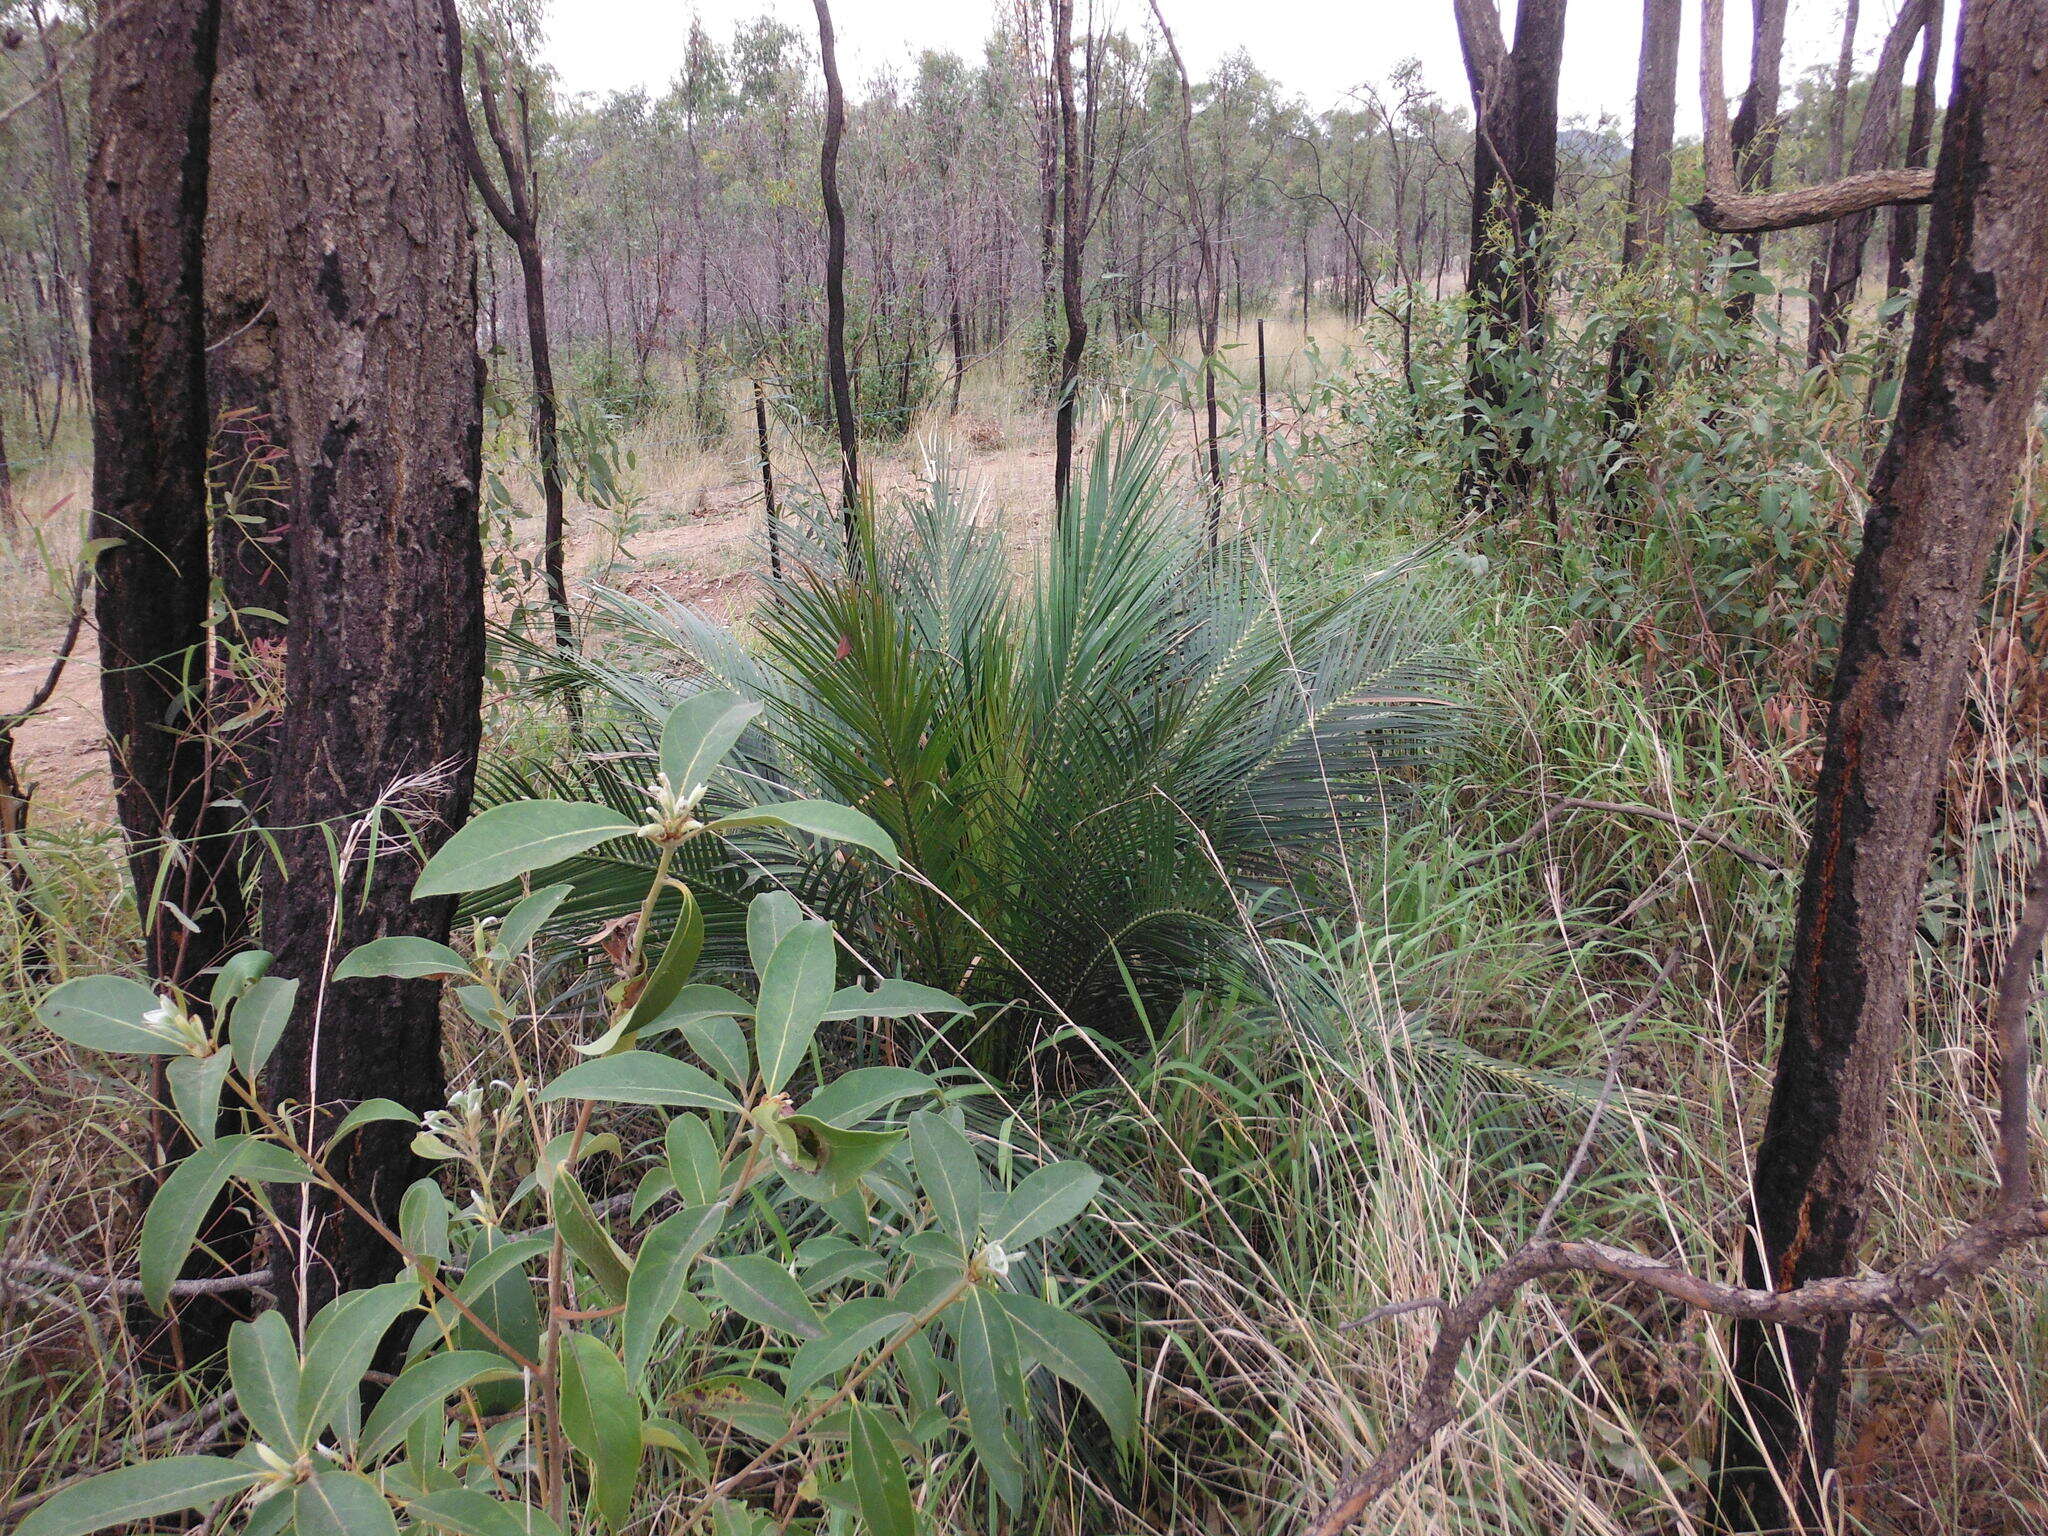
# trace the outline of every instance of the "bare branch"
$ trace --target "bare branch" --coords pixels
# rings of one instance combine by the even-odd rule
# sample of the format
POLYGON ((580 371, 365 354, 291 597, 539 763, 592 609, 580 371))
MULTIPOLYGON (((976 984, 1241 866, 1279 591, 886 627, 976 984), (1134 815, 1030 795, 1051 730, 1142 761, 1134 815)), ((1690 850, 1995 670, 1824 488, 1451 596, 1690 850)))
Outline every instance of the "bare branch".
MULTIPOLYGON (((1376 1459, 1360 1474, 1341 1483, 1324 1511, 1306 1527, 1305 1536, 1340 1536, 1413 1467, 1453 1415, 1458 1363, 1489 1317, 1511 1304, 1523 1286, 1547 1276, 1574 1273, 1603 1276, 1657 1292, 1710 1315, 1792 1327, 1865 1314, 1891 1317, 1910 1327, 1906 1314, 1938 1300, 1957 1285, 1987 1274, 2016 1247, 2048 1237, 2048 1207, 2034 1202, 2028 1156, 2030 1133, 2027 1079, 2031 1059, 2025 1020, 2034 992, 2033 971, 2048 933, 2048 853, 2035 865, 1996 994, 1995 1021, 2004 1050, 2000 1081, 2000 1197, 1994 1210, 1928 1256, 1879 1277, 1824 1277, 1781 1292, 1730 1285, 1704 1279, 1673 1264, 1603 1243, 1534 1238, 1448 1307, 1408 1414, 1376 1459)), ((1442 1303, 1435 1299, 1380 1309, 1372 1319, 1442 1303)))

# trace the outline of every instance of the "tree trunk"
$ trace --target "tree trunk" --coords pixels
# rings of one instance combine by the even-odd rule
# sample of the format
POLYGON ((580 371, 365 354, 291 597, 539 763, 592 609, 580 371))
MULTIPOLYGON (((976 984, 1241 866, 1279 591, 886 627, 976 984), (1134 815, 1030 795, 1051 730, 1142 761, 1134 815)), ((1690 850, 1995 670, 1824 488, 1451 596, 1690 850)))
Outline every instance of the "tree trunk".
POLYGON ((1554 203, 1556 178, 1556 122, 1566 0, 1522 0, 1517 8, 1513 47, 1506 46, 1493 0, 1457 0, 1457 21, 1475 108, 1474 165, 1467 292, 1472 312, 1466 433, 1474 442, 1474 461, 1464 486, 1467 500, 1497 508, 1504 492, 1528 484, 1527 432, 1517 429, 1503 438, 1500 415, 1510 394, 1510 372, 1527 367, 1540 343, 1543 315, 1542 226, 1554 203))
MULTIPOLYGON (((273 786, 281 867, 265 883, 265 936, 279 974, 301 980, 300 1004, 276 1055, 268 1091, 325 1124, 336 1108, 377 1095, 421 1111, 444 1101, 439 986, 429 981, 326 981, 332 963, 360 943, 390 933, 446 937, 452 901, 413 902, 403 823, 430 853, 467 811, 478 749, 483 651, 482 569, 478 522, 482 368, 476 349, 475 258, 439 8, 432 0, 330 0, 321 6, 230 0, 268 42, 260 76, 280 197, 277 339, 297 497, 291 547, 293 607, 283 727, 273 786)), ((361 1222, 297 1191, 280 1199, 298 1251, 281 1254, 274 1284, 299 1323, 330 1293, 388 1277, 398 1257, 361 1222)), ((380 1125, 355 1133, 333 1164, 360 1201, 391 1219, 406 1187, 423 1172, 404 1126, 380 1125)))
MULTIPOLYGON (((1623 273, 1633 272, 1666 243, 1671 189, 1679 40, 1682 18, 1682 0, 1644 0, 1630 167, 1629 198, 1622 239, 1621 261, 1623 273)), ((1629 322, 1620 330, 1611 353, 1607 393, 1608 435, 1617 442, 1631 436, 1648 386, 1650 362, 1636 324, 1629 322)))
POLYGON ((827 303, 826 354, 829 387, 840 451, 842 525, 849 570, 858 564, 858 439, 846 350, 846 301, 845 297, 846 221, 838 183, 838 159, 845 126, 845 102, 837 66, 835 43, 829 0, 814 0, 820 36, 821 65, 826 87, 826 111, 820 159, 821 192, 827 227, 825 282, 827 303))
MULTIPOLYGON (((1768 192, 1773 182, 1776 143, 1780 132, 1779 107, 1788 0, 1752 0, 1751 77, 1732 125, 1731 136, 1738 190, 1744 193, 1768 192)), ((1749 231, 1736 241, 1736 248, 1752 270, 1761 270, 1762 231, 1749 231)), ((1755 293, 1743 290, 1732 297, 1728 310, 1736 318, 1747 318, 1754 308, 1755 293)), ((1716 103, 1716 111, 1725 111, 1725 103, 1716 103)))
MULTIPOLYGON (((1895 123, 1906 61, 1916 36, 1922 31, 1928 14, 1927 0, 1907 0, 1900 10, 1874 68, 1862 120, 1848 166, 1849 175, 1865 174, 1880 168, 1895 146, 1895 123)), ((1834 356, 1846 342, 1849 315, 1861 283, 1865 250, 1876 212, 1867 208, 1836 221, 1830 230, 1824 283, 1819 293, 1809 351, 1809 362, 1818 363, 1834 356)))
POLYGON ((278 195, 270 167, 259 78, 264 46, 240 8, 223 13, 212 99, 210 180, 206 222, 205 281, 209 418, 215 434, 212 472, 215 490, 212 556, 226 612, 218 642, 241 648, 240 665, 215 669, 216 718, 222 721, 255 714, 231 742, 239 794, 258 823, 268 819, 268 783, 279 719, 261 708, 277 691, 261 684, 262 673, 281 668, 288 640, 288 624, 268 615, 290 615, 288 533, 292 519, 290 478, 277 359, 277 316, 272 304, 278 195))
MULTIPOLYGON (((1904 164, 1910 168, 1926 167, 1930 152, 1944 17, 1942 0, 1928 0, 1928 14, 1922 34, 1921 52, 1907 137, 1904 164)), ((1898 298, 1907 292, 1909 263, 1914 259, 1920 221, 1917 205, 1901 204, 1892 209, 1888 245, 1887 298, 1898 298)), ((1904 322, 1903 306, 1887 315, 1885 324, 1894 330, 1904 322)))
POLYGON ((1085 210, 1081 206, 1081 157, 1072 69, 1074 0, 1051 0, 1053 24, 1053 69, 1058 101, 1058 137, 1060 156, 1061 296, 1065 322, 1065 341, 1060 357, 1055 425, 1054 500, 1056 518, 1065 516, 1071 481, 1080 369, 1087 338, 1087 325, 1083 305, 1082 270, 1085 210))
MULTIPOLYGON (((1785 1288, 1855 1270, 1899 1046, 1909 1009, 1915 923, 1989 561, 2013 515, 2013 487, 2048 357, 2048 138, 2048 9, 1988 2, 1967 7, 1932 205, 1923 289, 1891 439, 1878 466, 1847 608, 1788 981, 1784 1036, 1753 1179, 1754 1221, 1745 1261, 1747 1283, 1785 1288)), ((1743 1529, 1776 1530, 1790 1520, 1772 1473, 1812 1498, 1832 1460, 1848 1328, 1839 1322, 1816 1334, 1740 1326, 1735 1347, 1738 1394, 1721 1454, 1719 1496, 1725 1515, 1743 1529)))
MULTIPOLYGON (((162 986, 188 991, 243 936, 247 915, 234 873, 232 828, 224 810, 207 725, 209 565, 206 484, 208 440, 202 260, 209 136, 209 96, 219 19, 210 0, 180 0, 109 17, 98 40, 91 85, 96 139, 90 187, 89 287, 94 450, 92 538, 115 541, 98 556, 95 574, 103 707, 116 800, 142 922, 149 973, 162 986)), ((221 1346, 230 1314, 219 1305, 186 1308, 163 1333, 142 1317, 144 1354, 162 1364, 199 1359, 221 1346)), ((175 1119, 161 1112, 153 1118, 153 1159, 159 1167, 190 1148, 175 1119)))
MULTIPOLYGON (((1846 0, 1840 44, 1833 78, 1828 117, 1824 182, 1836 182, 1844 173, 1848 103, 1854 63, 1856 33, 1860 17, 1860 0, 1846 0)), ((1809 338, 1808 343, 1809 367, 1819 360, 1821 317, 1819 296, 1826 281, 1827 243, 1824 239, 1815 254, 1809 272, 1809 338)))
MULTIPOLYGON (((478 88, 487 125, 505 177, 506 189, 500 193, 475 141, 461 87, 462 33, 454 0, 441 0, 441 25, 448 49, 446 67, 452 119, 464 167, 494 220, 513 243, 520 266, 533 394, 533 434, 543 496, 542 570, 556 650, 565 657, 575 651, 565 572, 566 518, 560 461, 558 398, 553 372, 544 268, 538 230, 537 190, 530 125, 523 89, 519 93, 521 135, 516 145, 509 134, 487 58, 480 46, 476 52, 478 88)), ((573 690, 568 696, 571 727, 580 726, 580 712, 573 690)))

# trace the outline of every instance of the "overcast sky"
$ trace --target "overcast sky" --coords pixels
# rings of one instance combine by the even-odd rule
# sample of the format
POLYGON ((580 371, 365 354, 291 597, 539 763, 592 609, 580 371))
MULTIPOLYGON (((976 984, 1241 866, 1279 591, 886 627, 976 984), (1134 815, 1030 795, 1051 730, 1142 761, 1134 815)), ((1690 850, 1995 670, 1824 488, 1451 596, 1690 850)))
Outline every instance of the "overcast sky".
MULTIPOLYGON (((1466 91, 1449 0, 1161 0, 1192 71, 1204 71, 1229 51, 1243 47, 1260 68, 1316 107, 1332 106, 1359 83, 1384 79, 1398 60, 1416 55, 1432 87, 1462 103, 1466 91)), ((550 56, 570 91, 602 92, 636 86, 659 89, 677 72, 692 12, 721 40, 739 19, 768 13, 810 35, 816 23, 811 0, 550 0, 550 56)), ((850 84, 928 47, 974 56, 1005 0, 833 0, 842 67, 850 84)), ((1640 29, 1640 0, 1570 0, 1561 107, 1567 116, 1628 115, 1640 29)), ((1833 58, 1843 9, 1841 0, 1791 0, 1787 74, 1833 58)), ((1697 133, 1697 3, 1687 0, 1680 87, 1680 132, 1697 133)), ((1900 0, 1864 0, 1860 25, 1862 63, 1870 63, 1900 0)), ((1094 0, 1097 21, 1138 33, 1150 25, 1149 0, 1094 0)), ((1745 79, 1748 5, 1729 3, 1728 79, 1745 79)))

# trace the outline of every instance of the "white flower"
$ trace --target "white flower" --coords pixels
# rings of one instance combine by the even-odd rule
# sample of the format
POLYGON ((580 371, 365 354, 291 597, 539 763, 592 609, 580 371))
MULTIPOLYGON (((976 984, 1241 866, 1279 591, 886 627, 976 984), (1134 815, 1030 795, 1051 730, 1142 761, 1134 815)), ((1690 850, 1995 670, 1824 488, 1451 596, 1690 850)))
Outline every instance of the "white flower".
POLYGON ((982 1248, 977 1256, 978 1265, 986 1274, 1000 1278, 1009 1275, 1013 1256, 1004 1250, 1000 1243, 991 1241, 982 1248))
POLYGON ((679 790, 671 782, 666 772, 662 772, 651 782, 642 787, 649 800, 642 810, 648 819, 639 829, 640 837, 659 843, 679 842, 700 825, 692 813, 707 788, 704 784, 689 785, 679 790))

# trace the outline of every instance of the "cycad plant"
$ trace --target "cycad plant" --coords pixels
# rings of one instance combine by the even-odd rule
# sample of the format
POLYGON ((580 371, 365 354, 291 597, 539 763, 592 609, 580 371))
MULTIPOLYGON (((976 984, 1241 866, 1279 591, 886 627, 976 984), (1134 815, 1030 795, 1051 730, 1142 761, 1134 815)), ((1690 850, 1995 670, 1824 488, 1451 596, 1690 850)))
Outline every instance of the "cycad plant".
MULTIPOLYGON (((1033 572, 1018 572, 1003 539, 942 464, 903 508, 872 520, 858 577, 845 576, 827 552, 792 564, 755 619, 752 643, 675 604, 605 596, 615 635, 602 663, 581 662, 573 683, 611 708, 623 740, 575 766, 581 792, 631 805, 657 720, 678 697, 712 686, 763 704, 715 795, 742 804, 819 795, 861 808, 888 830, 902 850, 905 872, 887 871, 788 835, 722 872, 730 893, 766 875, 788 886, 876 965, 985 1005, 966 1051, 980 1068, 1011 1075, 1037 1040, 1067 1024, 1127 1043, 1192 985, 1223 968, 1268 985, 1251 935, 1302 910, 1304 877, 1341 868, 1349 840, 1378 836, 1400 787, 1455 728, 1454 671, 1420 566, 1403 562, 1338 590, 1276 575, 1256 540, 1208 550, 1200 521, 1168 498, 1159 433, 1137 429, 1104 443, 1033 572)), ((577 871, 578 891, 628 907, 645 873, 577 871)))

